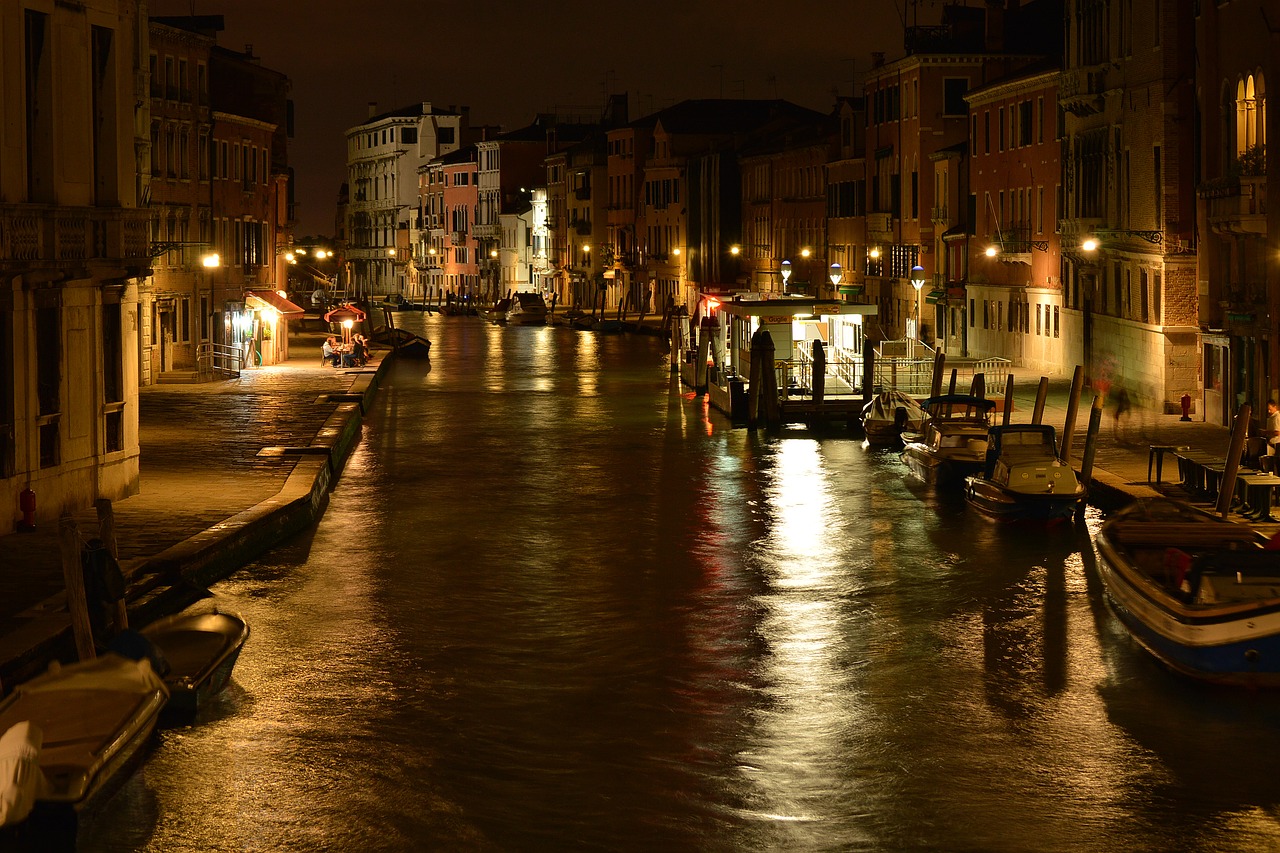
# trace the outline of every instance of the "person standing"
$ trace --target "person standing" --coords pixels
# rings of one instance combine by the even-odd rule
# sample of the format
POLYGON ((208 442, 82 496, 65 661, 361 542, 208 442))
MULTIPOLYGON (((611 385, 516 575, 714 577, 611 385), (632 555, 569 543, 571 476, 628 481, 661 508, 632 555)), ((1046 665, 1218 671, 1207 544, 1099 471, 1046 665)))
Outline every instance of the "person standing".
POLYGON ((1277 447, 1280 443, 1280 407, 1274 399, 1268 399, 1267 404, 1267 415, 1265 424, 1264 435, 1267 440, 1267 455, 1274 457, 1277 452, 1277 447))

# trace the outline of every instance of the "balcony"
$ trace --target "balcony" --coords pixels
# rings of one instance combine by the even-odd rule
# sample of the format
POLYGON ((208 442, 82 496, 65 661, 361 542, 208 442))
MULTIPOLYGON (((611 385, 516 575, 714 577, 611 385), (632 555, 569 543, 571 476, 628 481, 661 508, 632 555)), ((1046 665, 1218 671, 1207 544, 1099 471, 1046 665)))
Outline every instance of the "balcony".
POLYGON ((573 224, 573 228, 578 235, 589 236, 592 232, 592 223, 588 220, 576 220, 573 224))
POLYGON ((893 218, 891 212, 873 212, 867 214, 866 219, 867 235, 869 240, 880 242, 887 242, 893 238, 892 229, 893 218))
POLYGON ((1267 194, 1265 176, 1243 176, 1236 180, 1227 182, 1220 186, 1201 187, 1198 194, 1206 201, 1208 224, 1215 234, 1265 236, 1267 232, 1266 220, 1267 194))
POLYGON ((37 266, 52 263, 103 261, 130 262, 149 266, 150 258, 148 228, 153 213, 147 209, 70 207, 28 204, 0 204, 0 263, 37 266))
POLYGON ((950 222, 949 208, 945 205, 933 207, 931 218, 934 223, 946 223, 950 222))
POLYGON ((1104 64, 1086 67, 1076 68, 1063 72, 1059 79, 1059 104, 1065 110, 1077 116, 1088 116, 1101 112, 1105 106, 1105 98, 1108 82, 1108 68, 1104 64))

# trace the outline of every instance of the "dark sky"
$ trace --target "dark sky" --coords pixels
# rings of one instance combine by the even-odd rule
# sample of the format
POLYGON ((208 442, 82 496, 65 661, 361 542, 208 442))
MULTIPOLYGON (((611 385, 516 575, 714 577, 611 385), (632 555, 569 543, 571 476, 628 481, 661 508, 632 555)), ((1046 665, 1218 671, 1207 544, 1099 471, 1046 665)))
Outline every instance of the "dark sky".
POLYGON ((869 68, 871 51, 883 50, 891 60, 902 54, 900 0, 787 0, 783 2, 740 0, 732 4, 679 0, 521 2, 494 0, 150 0, 151 15, 222 14, 226 22, 218 43, 238 51, 249 43, 264 65, 291 77, 297 117, 291 159, 297 173, 298 235, 332 235, 336 197, 345 172, 344 130, 365 120, 369 100, 387 110, 421 101, 470 107, 472 124, 499 124, 510 130, 525 125, 539 112, 575 107, 579 114, 598 116, 606 91, 629 94, 631 119, 685 99, 714 97, 783 98, 823 112, 832 108, 835 93, 851 95, 855 74, 869 68))

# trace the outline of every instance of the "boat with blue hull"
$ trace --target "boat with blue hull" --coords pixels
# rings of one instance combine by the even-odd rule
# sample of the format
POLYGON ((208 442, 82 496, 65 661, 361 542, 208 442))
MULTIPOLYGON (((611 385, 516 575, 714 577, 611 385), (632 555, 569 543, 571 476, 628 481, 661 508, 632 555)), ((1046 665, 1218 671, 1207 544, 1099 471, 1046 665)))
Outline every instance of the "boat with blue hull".
POLYGON ((1250 527, 1223 520, 1175 500, 1139 501, 1110 516, 1094 539, 1099 555, 1098 569, 1112 607, 1135 640, 1156 658, 1177 672, 1209 682, 1252 687, 1280 687, 1280 551, 1267 548, 1268 540, 1250 527))

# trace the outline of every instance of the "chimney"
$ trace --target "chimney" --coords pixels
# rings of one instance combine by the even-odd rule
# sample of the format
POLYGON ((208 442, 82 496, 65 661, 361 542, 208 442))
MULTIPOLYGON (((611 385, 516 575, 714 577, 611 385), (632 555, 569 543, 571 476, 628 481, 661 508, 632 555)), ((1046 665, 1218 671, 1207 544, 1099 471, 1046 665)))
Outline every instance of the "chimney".
POLYGON ((885 52, 881 51, 872 52, 872 67, 874 68, 883 67, 885 60, 885 52))
POLYGON ((422 115, 432 115, 432 103, 429 101, 422 101, 422 115))
POLYGON ((378 103, 375 101, 369 101, 368 104, 368 113, 367 118, 371 120, 377 115, 377 111, 378 103))

